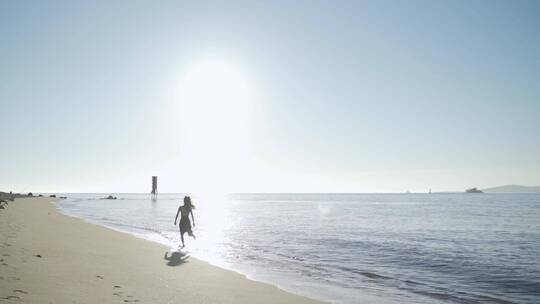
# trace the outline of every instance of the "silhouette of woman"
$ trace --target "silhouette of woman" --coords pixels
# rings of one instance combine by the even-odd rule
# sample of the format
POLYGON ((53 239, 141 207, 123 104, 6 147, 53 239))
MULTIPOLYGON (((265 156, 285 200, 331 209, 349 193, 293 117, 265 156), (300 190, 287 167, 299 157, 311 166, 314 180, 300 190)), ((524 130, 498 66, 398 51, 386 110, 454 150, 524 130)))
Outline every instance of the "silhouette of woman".
POLYGON ((196 207, 192 205, 190 196, 184 196, 184 205, 179 207, 176 215, 174 225, 176 225, 179 213, 181 216, 179 227, 181 238, 182 244, 182 248, 185 247, 183 234, 187 232, 190 237, 196 238, 192 231, 191 223, 189 217, 190 213, 193 221, 193 226, 195 226, 195 222, 192 210, 196 207))

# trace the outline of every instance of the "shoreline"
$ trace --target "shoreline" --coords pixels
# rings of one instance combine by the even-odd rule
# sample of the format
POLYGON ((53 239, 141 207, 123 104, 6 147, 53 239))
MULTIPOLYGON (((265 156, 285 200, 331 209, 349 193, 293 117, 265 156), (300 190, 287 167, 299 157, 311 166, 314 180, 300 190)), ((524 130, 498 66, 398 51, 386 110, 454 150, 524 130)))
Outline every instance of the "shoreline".
MULTIPOLYGON (((340 292, 335 290, 331 292, 320 292, 320 288, 327 289, 333 289, 333 286, 323 286, 309 282, 299 282, 299 278, 291 277, 284 278, 271 272, 261 272, 261 269, 255 269, 248 267, 243 267, 215 256, 210 256, 203 254, 197 250, 191 251, 189 246, 186 249, 190 256, 201 261, 216 267, 237 273, 249 280, 274 286, 283 291, 325 303, 333 303, 339 299, 333 295, 340 292)), ((173 250, 177 250, 177 244, 176 244, 156 230, 144 230, 144 228, 136 227, 135 230, 127 228, 128 226, 111 223, 104 223, 97 219, 90 219, 81 214, 71 213, 69 208, 62 207, 62 200, 58 200, 52 203, 56 210, 63 215, 81 220, 85 222, 112 230, 112 231, 130 235, 140 239, 161 245, 173 250)), ((118 195, 120 201, 127 198, 120 198, 121 193, 112 193, 112 195, 118 195)), ((368 299, 370 296, 364 296, 363 300, 368 299)), ((74 198, 70 196, 67 201, 74 198)), ((61 195, 69 195, 63 193, 61 195)))
POLYGON ((0 210, 0 226, 2 230, 0 249, 2 274, 0 278, 0 299, 37 303, 47 300, 53 302, 141 302, 164 303, 175 301, 192 303, 324 303, 306 297, 293 294, 273 285, 252 280, 237 272, 219 267, 193 257, 183 256, 179 253, 172 253, 167 246, 61 213, 54 204, 55 198, 18 198, 6 209, 0 210))

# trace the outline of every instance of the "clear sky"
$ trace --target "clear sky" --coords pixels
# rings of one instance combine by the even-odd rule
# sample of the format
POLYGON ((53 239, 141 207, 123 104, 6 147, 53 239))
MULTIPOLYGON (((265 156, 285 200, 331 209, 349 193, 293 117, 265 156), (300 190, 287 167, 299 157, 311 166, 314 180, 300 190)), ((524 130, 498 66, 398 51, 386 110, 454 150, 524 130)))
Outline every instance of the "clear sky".
POLYGON ((540 1, 212 1, 0 1, 0 190, 68 192, 150 192, 150 175, 158 175, 161 192, 225 191, 230 192, 355 192, 458 191, 471 186, 484 187, 510 183, 540 185, 540 1))

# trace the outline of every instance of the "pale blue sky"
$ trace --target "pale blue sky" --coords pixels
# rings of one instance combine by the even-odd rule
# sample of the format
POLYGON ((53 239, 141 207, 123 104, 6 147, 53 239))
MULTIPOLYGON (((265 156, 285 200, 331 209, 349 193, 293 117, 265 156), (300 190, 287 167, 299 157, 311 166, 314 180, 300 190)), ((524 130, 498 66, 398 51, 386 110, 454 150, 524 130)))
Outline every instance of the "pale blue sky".
MULTIPOLYGON (((470 186, 486 187, 510 183, 540 185, 540 3, 536 1, 336 1, 263 1, 197 3, 176 1, 46 1, 0 1, 0 101, 1 109, 0 190, 84 192, 149 192, 150 175, 159 175, 161 192, 204 190, 204 186, 193 184, 209 179, 208 189, 227 179, 225 190, 247 192, 376 192, 461 190, 470 186), (179 86, 190 67, 211 60, 225 63, 249 83, 250 91, 249 137, 226 146, 228 127, 225 119, 213 120, 197 111, 194 121, 214 133, 198 149, 205 151, 196 161, 187 158, 184 136, 194 129, 185 130, 177 105, 185 101, 179 86), (212 171, 203 165, 228 163, 212 171), (236 155, 233 161, 220 152, 224 149, 236 155)), ((223 114, 234 121, 238 118, 232 110, 223 114)))

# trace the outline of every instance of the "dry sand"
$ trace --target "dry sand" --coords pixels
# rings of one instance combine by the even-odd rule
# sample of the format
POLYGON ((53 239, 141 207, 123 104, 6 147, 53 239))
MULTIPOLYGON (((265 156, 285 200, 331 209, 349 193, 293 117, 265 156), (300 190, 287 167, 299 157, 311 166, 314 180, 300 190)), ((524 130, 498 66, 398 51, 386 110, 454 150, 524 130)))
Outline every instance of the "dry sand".
POLYGON ((9 208, 0 210, 0 303, 197 303, 321 303, 316 301, 289 293, 270 285, 249 280, 240 274, 213 266, 191 257, 164 255, 169 251, 167 247, 60 214, 51 203, 52 198, 19 198, 9 204, 9 208))

